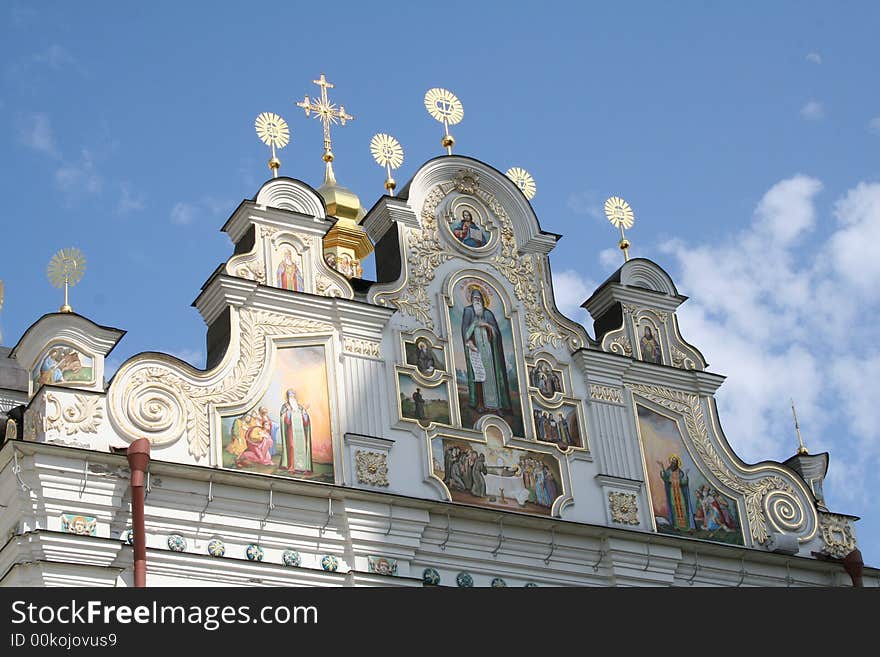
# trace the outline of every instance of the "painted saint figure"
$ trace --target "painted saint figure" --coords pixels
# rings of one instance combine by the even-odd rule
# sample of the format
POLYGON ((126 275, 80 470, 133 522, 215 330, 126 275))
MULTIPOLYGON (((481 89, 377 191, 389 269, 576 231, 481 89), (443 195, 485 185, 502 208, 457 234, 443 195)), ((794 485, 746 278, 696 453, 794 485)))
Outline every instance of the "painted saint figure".
POLYGON ((245 439, 246 447, 239 455, 236 460, 236 465, 240 467, 246 464, 253 463, 264 465, 272 465, 273 463, 269 452, 272 447, 273 442, 269 432, 263 427, 262 423, 258 422, 246 430, 245 439))
POLYGON ((433 375, 435 370, 435 360, 427 340, 422 339, 417 342, 417 349, 416 364, 418 371, 427 376, 433 375))
POLYGON ((659 341, 655 337, 651 327, 646 325, 644 328, 642 337, 640 339, 640 345, 642 357, 644 361, 653 363, 662 364, 662 355, 659 341))
POLYGON ((462 317, 461 332, 467 365, 467 375, 469 405, 480 413, 505 409, 511 409, 511 402, 503 341, 499 326, 493 313, 488 307, 482 291, 475 287, 470 289, 469 298, 471 304, 464 308, 462 317))
POLYGON ((681 461, 679 457, 673 454, 669 459, 668 467, 659 461, 661 477, 664 483, 668 507, 667 518, 673 528, 684 530, 693 529, 694 525, 689 490, 688 471, 681 468, 681 461))
POLYGON ((299 268, 293 259, 292 250, 285 250, 284 257, 277 270, 277 275, 278 287, 288 290, 297 291, 303 291, 303 279, 299 268))
POLYGON ((415 406, 415 413, 417 418, 420 422, 426 420, 425 401, 420 391, 420 388, 416 388, 415 392, 411 395, 415 406))
POLYGON ((295 390, 289 389, 287 393, 287 398, 280 411, 282 446, 282 454, 280 468, 285 469, 290 473, 312 472, 311 439, 311 429, 309 417, 306 408, 297 401, 295 390))
POLYGON ((461 214, 461 220, 452 226, 453 235, 466 246, 477 248, 485 245, 485 239, 482 231, 477 227, 469 210, 463 210, 461 214))

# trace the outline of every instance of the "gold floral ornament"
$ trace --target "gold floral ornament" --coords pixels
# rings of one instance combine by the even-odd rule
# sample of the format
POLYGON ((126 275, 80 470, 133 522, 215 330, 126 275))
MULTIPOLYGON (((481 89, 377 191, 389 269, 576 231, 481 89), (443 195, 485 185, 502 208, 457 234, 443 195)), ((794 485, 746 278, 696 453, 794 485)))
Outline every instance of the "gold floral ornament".
POLYGON ((628 248, 630 247, 630 242, 625 238, 624 229, 630 229, 634 224, 635 218, 631 207, 625 200, 619 197, 613 196, 606 200, 604 207, 605 214, 611 224, 620 229, 621 237, 619 244, 619 248, 623 251, 624 255, 625 261, 629 260, 628 248))
POLYGON ((281 162, 276 155, 276 149, 281 150, 289 143, 290 137, 290 133, 288 125, 284 119, 276 113, 264 112, 259 114, 255 121, 255 129, 260 140, 272 149, 272 156, 268 164, 269 168, 273 170, 273 177, 277 177, 281 162))
POLYGON ((60 307, 60 312, 73 312, 72 308, 68 302, 68 295, 69 287, 76 285, 85 273, 86 261, 84 254, 77 248, 73 247, 63 249, 54 254, 47 267, 47 275, 52 285, 57 288, 64 287, 64 304, 60 307))
POLYGON ((530 173, 524 169, 519 167, 513 167, 507 170, 506 174, 509 179, 517 185, 527 200, 531 200, 536 195, 536 185, 534 179, 530 173))
POLYGON ((404 158, 404 152, 398 140, 392 136, 384 133, 380 133, 373 136, 370 143, 370 147, 373 158, 379 165, 385 167, 386 171, 386 180, 384 184, 386 190, 392 195, 396 186, 396 182, 392 176, 391 171, 400 167, 404 158))
POLYGON ((463 105, 453 93, 443 88, 432 88, 427 91, 424 98, 424 104, 429 114, 437 121, 443 123, 445 133, 440 144, 447 149, 447 154, 451 155, 455 139, 449 134, 448 126, 458 124, 463 118, 463 105))

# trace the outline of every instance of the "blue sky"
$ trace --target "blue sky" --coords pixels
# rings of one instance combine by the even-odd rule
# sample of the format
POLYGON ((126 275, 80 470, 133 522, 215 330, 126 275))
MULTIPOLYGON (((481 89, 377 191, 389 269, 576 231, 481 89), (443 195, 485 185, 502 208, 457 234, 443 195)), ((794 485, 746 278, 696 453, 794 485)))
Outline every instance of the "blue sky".
POLYGON ((4 344, 13 344, 30 323, 62 302, 45 277, 45 264, 58 248, 77 245, 89 258, 88 272, 71 296, 74 309, 96 321, 128 330, 111 364, 143 350, 165 350, 204 365, 204 325, 191 303, 214 268, 232 252, 219 227, 243 198, 251 198, 268 175, 267 152, 254 135, 253 120, 260 111, 278 111, 292 127, 292 143, 281 153, 282 173, 319 185, 322 173, 320 127, 295 106, 323 70, 338 87, 330 92, 356 119, 333 133, 337 176, 370 207, 382 190, 383 173, 370 158, 368 143, 374 132, 390 132, 402 142, 407 156, 396 177, 402 185, 424 161, 439 154, 441 130, 421 105, 425 90, 438 85, 453 90, 465 105, 465 120, 453 129, 457 152, 499 167, 525 166, 537 180, 536 210, 544 228, 565 235, 551 257, 558 303, 572 318, 587 321, 578 306, 619 263, 614 232, 600 215, 603 198, 621 194, 636 210, 633 254, 651 258, 668 270, 689 300, 680 311, 682 332, 727 379, 718 396, 722 423, 733 447, 748 461, 787 458, 796 446, 788 400, 794 396, 808 448, 832 453, 826 496, 831 509, 863 516, 856 529, 867 563, 880 566, 880 475, 880 409, 872 380, 880 379, 880 261, 870 250, 880 239, 880 43, 876 38, 880 6, 875 2, 673 3, 475 3, 280 3, 259 7, 246 3, 6 3, 0 9, 0 139, 4 253, 0 268, 7 296, 0 320, 4 344))

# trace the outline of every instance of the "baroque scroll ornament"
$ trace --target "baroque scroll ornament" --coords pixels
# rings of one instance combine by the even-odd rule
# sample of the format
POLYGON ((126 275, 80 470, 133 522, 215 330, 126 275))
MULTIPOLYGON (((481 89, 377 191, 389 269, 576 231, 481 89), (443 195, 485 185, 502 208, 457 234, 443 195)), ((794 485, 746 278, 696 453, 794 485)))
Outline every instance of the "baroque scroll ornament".
POLYGON ((100 397, 89 395, 73 395, 73 405, 64 406, 55 394, 48 392, 45 396, 47 407, 47 411, 45 419, 45 430, 63 432, 68 436, 77 433, 97 433, 100 424, 103 419, 103 410, 100 397), (54 407, 53 413, 48 410, 49 404, 54 407))
POLYGON ((267 337, 333 332, 331 324, 315 320, 287 317, 264 311, 242 309, 237 313, 240 339, 234 362, 205 373, 173 361, 157 362, 154 356, 131 361, 114 378, 108 396, 114 421, 121 433, 131 439, 144 436, 156 445, 171 444, 186 434, 190 454, 198 460, 207 454, 210 446, 209 408, 238 402, 248 397, 256 381, 266 364, 267 337))
POLYGON ((835 558, 842 559, 856 548, 856 541, 849 520, 836 514, 822 513, 820 517, 820 526, 824 552, 835 558))
MULTIPOLYGON (((766 476, 754 481, 745 480, 731 471, 711 441, 700 398, 696 395, 653 385, 634 384, 629 386, 632 392, 681 415, 684 419, 687 432, 698 455, 716 478, 725 486, 736 493, 743 495, 752 538, 755 542, 763 544, 769 540, 768 523, 780 532, 806 533, 809 517, 806 509, 791 486, 779 475, 766 476)), ((818 520, 814 509, 811 525, 815 528, 818 520)))

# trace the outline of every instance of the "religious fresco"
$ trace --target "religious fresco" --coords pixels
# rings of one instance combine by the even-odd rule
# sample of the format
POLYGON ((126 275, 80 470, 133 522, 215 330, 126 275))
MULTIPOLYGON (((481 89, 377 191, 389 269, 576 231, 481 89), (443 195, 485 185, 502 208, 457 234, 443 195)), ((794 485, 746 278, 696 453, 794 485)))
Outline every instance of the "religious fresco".
POLYGON ((401 417, 418 421, 422 426, 426 426, 433 422, 447 425, 451 423, 448 386, 444 383, 435 387, 428 387, 420 384, 408 373, 398 372, 398 386, 401 417))
POLYGON ((487 444, 446 437, 438 437, 432 440, 432 454, 433 474, 444 482, 454 502, 548 516, 556 499, 564 493, 558 461, 550 455, 506 447, 497 428, 491 427, 486 432, 487 444))
POLYGON ((454 305, 450 308, 451 338, 462 426, 470 430, 483 415, 496 415, 505 420, 516 436, 525 436, 516 364, 516 350, 510 321, 505 315, 502 299, 498 292, 485 281, 472 277, 466 277, 457 282, 452 292, 454 305))
POLYGON ((267 391, 250 409, 239 415, 221 418, 222 467, 238 470, 332 483, 334 479, 333 448, 325 351, 323 346, 284 347, 278 350, 274 370, 267 391))
POLYGON ((302 292, 304 289, 302 270, 302 257, 290 245, 284 245, 281 250, 281 260, 276 270, 276 284, 278 288, 289 290, 302 292))
POLYGON ((417 339, 413 342, 409 341, 405 341, 405 358, 408 365, 415 366, 420 374, 427 377, 431 377, 437 372, 445 371, 445 361, 442 348, 433 347, 427 338, 422 337, 417 339))
POLYGON ((676 421, 637 404, 638 421, 657 531, 665 534, 710 540, 729 544, 744 545, 742 529, 736 501, 718 490, 698 469, 684 444, 676 421))
POLYGON ((454 238, 465 246, 476 249, 486 246, 490 240, 491 234, 488 229, 488 225, 477 210, 471 206, 460 206, 447 217, 448 226, 454 238))
POLYGON ((551 399, 558 393, 563 393, 564 389, 561 376, 558 372, 553 370, 549 362, 540 358, 530 370, 529 377, 531 386, 538 389, 539 393, 546 399, 551 399))
POLYGON ((42 384, 61 385, 76 383, 94 383, 94 359, 71 346, 55 344, 48 347, 33 369, 31 376, 34 390, 42 384))
POLYGON ((639 351, 641 355, 641 359, 646 362, 663 364, 659 332, 655 326, 649 322, 642 322, 638 328, 639 351))
POLYGON ((546 407, 536 400, 533 400, 533 420, 537 440, 555 444, 563 450, 569 447, 583 447, 583 440, 576 405, 567 402, 556 408, 546 407))

